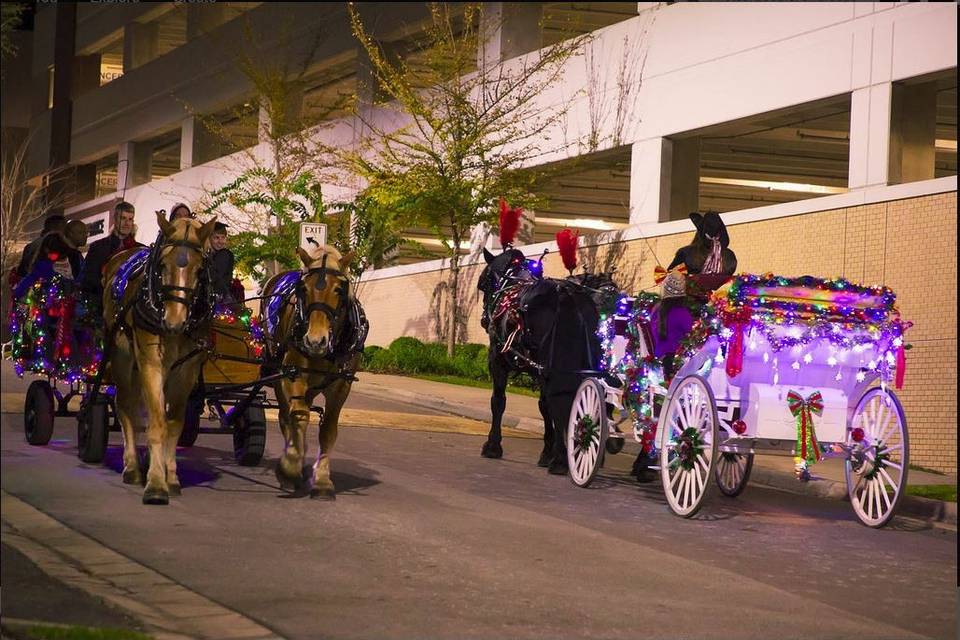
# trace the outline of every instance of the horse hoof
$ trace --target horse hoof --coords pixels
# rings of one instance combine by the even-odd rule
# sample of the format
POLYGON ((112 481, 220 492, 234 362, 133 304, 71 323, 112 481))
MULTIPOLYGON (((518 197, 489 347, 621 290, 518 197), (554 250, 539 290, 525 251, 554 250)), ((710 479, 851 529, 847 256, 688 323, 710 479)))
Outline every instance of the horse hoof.
POLYGON ((302 477, 298 475, 296 478, 288 476, 283 472, 279 462, 275 469, 275 475, 279 483, 282 490, 291 491, 298 491, 302 486, 302 477))
POLYGON ((125 469, 122 474, 122 480, 124 484, 138 485, 142 483, 142 479, 140 474, 138 470, 129 469, 125 469))
POLYGON ((548 473, 554 475, 564 475, 568 474, 569 470, 567 464, 563 464, 551 463, 548 467, 548 473))
POLYGON ((537 462, 537 466, 545 468, 549 466, 553 458, 548 452, 542 452, 537 462))
POLYGON ((175 484, 171 483, 169 485, 169 496, 178 496, 182 495, 182 491, 180 483, 175 484))
POLYGON ((331 487, 325 488, 317 488, 315 487, 310 490, 310 498, 315 499, 329 501, 334 501, 336 498, 335 490, 331 487))
POLYGON ((487 441, 483 446, 481 454, 484 458, 497 459, 502 458, 503 452, 501 444, 497 442, 487 441))
POLYGON ((169 494, 161 489, 146 489, 143 495, 142 502, 146 505, 167 505, 169 502, 169 494))
POLYGON ((652 471, 646 468, 644 468, 637 471, 635 475, 638 482, 644 484, 652 482, 656 479, 656 474, 652 471))

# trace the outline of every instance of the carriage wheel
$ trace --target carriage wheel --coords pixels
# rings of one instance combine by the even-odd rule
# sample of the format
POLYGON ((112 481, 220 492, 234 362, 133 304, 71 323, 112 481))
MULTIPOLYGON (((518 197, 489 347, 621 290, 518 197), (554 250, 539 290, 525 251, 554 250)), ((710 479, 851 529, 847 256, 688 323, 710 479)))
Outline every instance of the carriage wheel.
POLYGON ((86 399, 78 415, 78 455, 84 463, 100 463, 104 458, 107 446, 109 431, 109 407, 107 398, 102 395, 86 399))
POLYGON ((24 428, 26 440, 29 444, 38 446, 48 444, 53 434, 54 422, 54 396, 51 386, 47 381, 35 380, 30 385, 26 394, 24 409, 24 428))
POLYGON ((750 453, 746 455, 728 452, 721 452, 717 458, 715 479, 719 488, 724 495, 732 498, 738 496, 745 488, 749 479, 754 459, 754 454, 750 453))
POLYGON ((849 496, 856 515, 865 525, 876 528, 882 527, 890 521, 905 491, 909 464, 909 447, 905 416, 897 396, 891 391, 878 387, 867 390, 858 403, 847 431, 847 446, 853 448, 845 464, 845 475, 849 496), (857 443, 853 435, 860 437, 862 429, 862 439, 857 443))
POLYGON ((602 465, 603 454, 608 434, 608 422, 606 413, 604 388, 594 379, 587 379, 582 382, 575 395, 567 430, 566 445, 570 478, 576 486, 585 487, 590 485, 597 471, 602 465))
POLYGON ((266 437, 266 419, 263 407, 257 406, 249 406, 243 414, 235 419, 233 430, 234 448, 235 459, 240 466, 257 466, 262 459, 264 453, 266 437))
POLYGON ((716 405, 712 391, 704 379, 692 374, 681 381, 669 399, 659 431, 661 440, 660 457, 660 468, 664 491, 670 508, 679 516, 690 517, 697 513, 712 489, 713 483, 711 478, 717 454, 718 420, 716 405))
POLYGON ((177 446, 182 447, 192 447, 195 443, 199 435, 200 423, 201 417, 204 407, 204 400, 202 391, 194 390, 188 398, 185 409, 185 413, 182 432, 178 440, 177 446))

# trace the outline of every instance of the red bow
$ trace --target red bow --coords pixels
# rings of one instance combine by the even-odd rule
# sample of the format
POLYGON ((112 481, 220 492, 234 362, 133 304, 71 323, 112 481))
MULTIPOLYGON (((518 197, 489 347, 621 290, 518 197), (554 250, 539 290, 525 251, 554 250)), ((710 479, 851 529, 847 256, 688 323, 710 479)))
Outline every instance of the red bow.
POLYGON ((811 463, 822 459, 815 433, 812 414, 822 415, 824 407, 822 393, 818 390, 805 399, 796 391, 791 390, 787 395, 788 406, 793 416, 797 419, 798 429, 798 450, 801 458, 811 463))

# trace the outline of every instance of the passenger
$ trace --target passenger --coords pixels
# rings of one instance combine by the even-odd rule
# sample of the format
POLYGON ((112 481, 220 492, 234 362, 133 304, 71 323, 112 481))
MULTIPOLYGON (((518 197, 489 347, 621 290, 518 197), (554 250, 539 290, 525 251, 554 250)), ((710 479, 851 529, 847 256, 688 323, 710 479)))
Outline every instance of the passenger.
POLYGON ((73 220, 66 224, 62 231, 53 231, 43 236, 39 245, 34 252, 34 259, 25 277, 20 280, 13 292, 16 299, 22 297, 37 280, 52 278, 54 274, 58 274, 72 282, 78 279, 82 270, 83 258, 80 249, 86 244, 87 228, 83 221, 73 220))
POLYGON ((216 222, 210 241, 211 245, 210 264, 210 276, 213 292, 220 299, 227 303, 235 303, 241 301, 236 299, 232 292, 234 263, 234 256, 228 247, 227 224, 216 222))
POLYGON ((176 203, 171 210, 168 219, 171 222, 178 219, 187 218, 193 218, 195 217, 187 205, 183 203, 176 203))
POLYGON ((45 219, 40 236, 26 245, 21 256, 21 259, 15 271, 13 279, 18 280, 23 278, 28 274, 36 256, 36 254, 45 236, 49 233, 62 231, 66 225, 66 220, 64 216, 60 214, 52 214, 45 219))
POLYGON ((91 245, 87 254, 80 280, 80 287, 89 301, 98 307, 102 301, 103 285, 102 281, 103 271, 110 258, 117 253, 131 248, 145 246, 136 241, 135 207, 131 204, 123 200, 115 206, 111 222, 112 230, 109 235, 95 242, 91 245))

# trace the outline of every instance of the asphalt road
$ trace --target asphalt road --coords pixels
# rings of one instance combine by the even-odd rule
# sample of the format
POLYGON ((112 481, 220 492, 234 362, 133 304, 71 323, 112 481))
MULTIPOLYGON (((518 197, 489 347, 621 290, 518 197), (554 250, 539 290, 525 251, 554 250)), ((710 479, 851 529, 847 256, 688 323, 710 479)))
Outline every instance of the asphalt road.
MULTIPOLYGON (((233 465, 229 436, 204 435, 180 462, 184 493, 166 508, 140 505, 140 489, 121 484, 119 434, 112 434, 106 465, 85 465, 76 458, 74 423, 62 418, 49 447, 30 447, 24 442, 19 414, 2 414, 2 488, 73 528, 290 638, 847 638, 956 638, 957 534, 901 519, 880 532, 858 524, 847 504, 750 487, 735 501, 718 495, 696 519, 684 520, 670 514, 657 483, 640 486, 627 477, 628 457, 614 457, 594 486, 584 490, 535 466, 538 441, 507 438, 503 461, 480 458, 480 436, 376 428, 343 428, 332 462, 339 498, 331 503, 291 497, 279 491, 272 469, 282 443, 273 425, 266 459, 259 468, 233 465)), ((412 413, 420 410, 355 395, 348 407, 412 413)), ((4 595, 19 587, 3 577, 4 595)))

